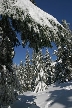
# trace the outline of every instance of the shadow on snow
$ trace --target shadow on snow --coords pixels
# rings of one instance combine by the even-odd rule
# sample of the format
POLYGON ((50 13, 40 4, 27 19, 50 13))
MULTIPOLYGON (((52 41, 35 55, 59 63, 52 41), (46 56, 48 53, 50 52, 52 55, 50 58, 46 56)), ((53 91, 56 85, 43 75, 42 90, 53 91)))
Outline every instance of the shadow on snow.
POLYGON ((35 96, 28 96, 24 95, 20 95, 18 96, 19 100, 18 100, 10 106, 12 107, 10 108, 41 108, 36 105, 32 104, 33 103, 35 98, 37 97, 35 96))
POLYGON ((61 88, 72 85, 72 80, 67 82, 61 83, 55 83, 53 87, 60 87, 61 88))
MULTIPOLYGON (((48 108, 57 108, 55 107, 60 108, 72 108, 72 90, 60 89, 62 90, 57 89, 59 90, 49 91, 50 95, 48 99, 45 101, 49 101, 47 102, 51 104, 48 105, 48 108)), ((67 86, 68 86, 68 85, 67 84, 67 86)))

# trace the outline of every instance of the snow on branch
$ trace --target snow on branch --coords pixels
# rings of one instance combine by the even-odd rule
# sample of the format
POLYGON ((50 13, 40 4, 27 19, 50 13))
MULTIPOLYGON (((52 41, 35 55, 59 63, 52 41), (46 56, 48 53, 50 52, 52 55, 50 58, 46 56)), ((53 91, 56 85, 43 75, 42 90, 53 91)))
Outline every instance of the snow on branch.
POLYGON ((10 17, 12 14, 14 19, 19 19, 20 17, 21 21, 25 20, 26 16, 29 15, 30 17, 31 19, 32 17, 33 22, 41 25, 42 26, 46 26, 50 28, 51 30, 55 32, 56 30, 57 32, 57 24, 61 26, 62 26, 57 20, 56 18, 55 18, 51 15, 45 12, 36 6, 29 0, 5 0, 5 3, 4 0, 0 0, 0 14, 8 14, 10 17))
POLYGON ((58 38, 58 33, 60 29, 62 33, 63 29, 64 31, 64 27, 58 22, 56 18, 55 18, 51 15, 45 12, 35 5, 29 0, 0 0, 0 15, 8 15, 6 16, 10 17, 16 21, 14 22, 13 22, 15 29, 18 29, 22 34, 20 35, 24 37, 22 37, 23 45, 25 45, 29 40, 30 45, 29 43, 29 47, 32 47, 32 49, 34 45, 35 46, 34 49, 36 49, 36 47, 42 48, 43 46, 45 47, 49 46, 50 48, 50 45, 51 41, 58 40, 59 36, 58 38))

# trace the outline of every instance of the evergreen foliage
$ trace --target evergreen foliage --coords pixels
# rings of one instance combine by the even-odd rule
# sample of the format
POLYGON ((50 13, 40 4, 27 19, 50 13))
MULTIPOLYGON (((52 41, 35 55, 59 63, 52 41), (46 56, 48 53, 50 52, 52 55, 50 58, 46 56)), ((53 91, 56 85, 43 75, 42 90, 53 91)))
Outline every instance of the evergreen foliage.
POLYGON ((71 60, 72 56, 72 45, 71 41, 72 37, 72 33, 67 23, 66 24, 66 20, 62 20, 62 23, 65 28, 66 30, 67 28, 67 32, 63 32, 65 33, 63 34, 60 33, 61 36, 60 39, 61 42, 58 44, 58 48, 56 52, 55 50, 55 54, 57 55, 57 61, 56 59, 57 62, 55 68, 55 80, 59 80, 63 82, 67 79, 71 80, 70 79, 70 77, 72 73, 72 64, 71 60))
POLYGON ((21 61, 19 66, 17 66, 16 70, 16 74, 19 82, 20 84, 20 88, 21 88, 19 92, 20 94, 22 92, 23 94, 25 86, 24 78, 25 72, 23 64, 23 61, 21 61))
MULTIPOLYGON (((46 26, 43 26, 33 20, 31 16, 28 14, 25 15, 25 11, 18 7, 16 7, 12 5, 16 3, 16 0, 3 0, 3 3, 2 0, 0 2, 0 17, 1 15, 0 24, 0 98, 0 102, 2 105, 2 106, 11 104, 12 103, 16 100, 16 95, 17 97, 16 91, 19 90, 20 92, 21 88, 23 91, 26 87, 26 90, 32 90, 36 87, 35 91, 37 92, 38 90, 41 91, 47 87, 45 83, 46 81, 46 76, 50 77, 51 75, 50 59, 48 57, 48 62, 46 58, 46 63, 45 65, 45 61, 43 58, 41 50, 39 52, 39 48, 48 47, 52 47, 51 44, 52 41, 55 42, 58 49, 55 53, 57 56, 57 62, 55 66, 55 81, 58 80, 63 81, 63 83, 65 79, 70 77, 72 73, 72 32, 69 27, 65 20, 62 21, 62 25, 64 26, 59 25, 54 22, 50 20, 49 22, 53 25, 54 28, 57 27, 57 30, 56 32, 54 31, 56 30, 56 29, 52 31, 52 29, 46 26), (25 68, 22 63, 20 65, 17 70, 17 71, 12 67, 13 63, 13 58, 15 54, 14 49, 15 46, 19 46, 20 44, 19 39, 18 41, 16 32, 21 32, 21 38, 23 47, 25 47, 28 41, 29 43, 29 47, 33 48, 36 52, 36 54, 32 61, 33 63, 33 65, 31 67, 28 51, 26 57, 25 68), (44 72, 45 70, 46 72, 46 73, 44 72), (17 73, 14 72, 16 71, 17 73), (25 19, 23 18, 25 17, 25 19), (34 70, 34 74, 33 72, 34 70), (37 31, 38 30, 40 31, 37 31), (36 76, 33 76, 34 75, 36 76)), ((35 4, 33 0, 30 1, 33 2, 35 4)), ((51 82, 51 81, 49 82, 50 84, 51 82)), ((48 79, 47 82, 48 83, 48 79)))
MULTIPOLYGON (((11 104, 12 103, 16 100, 16 91, 14 90, 18 90, 19 86, 19 84, 15 73, 14 72, 14 71, 12 67, 14 54, 15 54, 14 51, 14 42, 16 45, 16 41, 14 40, 13 41, 13 36, 12 37, 13 32, 12 28, 11 28, 9 20, 7 18, 3 21, 4 20, 0 21, 0 98, 1 96, 0 101, 2 105, 2 106, 11 104), (7 30, 10 30, 8 36, 7 35, 6 31, 5 33, 6 29, 7 27, 7 30)), ((17 40, 17 38, 15 37, 14 38, 15 39, 17 40)), ((15 34, 14 37, 15 36, 16 36, 15 34)))
POLYGON ((35 91, 33 92, 37 92, 45 90, 47 87, 47 85, 45 83, 46 76, 44 70, 44 66, 45 66, 43 57, 42 52, 41 48, 37 54, 36 59, 36 71, 37 75, 35 83, 36 87, 35 86, 35 91))
POLYGON ((34 91, 36 86, 35 81, 38 75, 38 74, 36 66, 36 58, 37 54, 33 49, 31 62, 32 72, 32 78, 31 87, 32 91, 34 91))
POLYGON ((27 91, 30 90, 31 90, 31 86, 32 74, 30 61, 29 52, 28 50, 26 54, 25 65, 25 86, 27 91))
POLYGON ((0 102, 2 106, 7 106, 11 104, 17 99, 17 95, 19 95, 15 92, 18 90, 20 90, 19 87, 20 89, 20 85, 15 73, 11 71, 10 72, 7 68, 6 70, 6 66, 4 65, 3 65, 1 70, 0 71, 0 102))
POLYGON ((45 65, 44 70, 46 74, 46 84, 48 85, 49 83, 49 86, 52 82, 52 76, 51 63, 52 62, 48 49, 46 49, 46 54, 45 52, 44 59, 45 65))

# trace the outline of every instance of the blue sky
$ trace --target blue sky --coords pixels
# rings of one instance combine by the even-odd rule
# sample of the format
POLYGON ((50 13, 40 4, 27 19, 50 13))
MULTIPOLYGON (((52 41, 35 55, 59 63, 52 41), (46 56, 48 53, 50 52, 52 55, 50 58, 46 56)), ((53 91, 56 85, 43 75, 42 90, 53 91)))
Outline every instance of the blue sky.
MULTIPOLYGON (((37 6, 46 12, 50 14, 56 18, 60 23, 62 19, 68 20, 66 21, 71 24, 71 29, 72 27, 72 0, 35 0, 37 6)), ((19 64, 22 59, 24 62, 26 55, 26 53, 27 49, 28 49, 31 57, 32 53, 32 49, 28 48, 29 47, 27 46, 24 48, 22 48, 21 44, 19 47, 15 48, 15 56, 13 60, 14 63, 19 64)), ((51 55, 53 60, 57 59, 56 58, 56 56, 52 56, 52 53, 54 49, 56 49, 55 45, 53 43, 54 48, 53 46, 53 49, 50 49, 49 47, 49 51, 51 55)), ((43 54, 45 54, 45 49, 43 49, 43 54)), ((18 34, 19 39, 20 41, 20 37, 18 34)))

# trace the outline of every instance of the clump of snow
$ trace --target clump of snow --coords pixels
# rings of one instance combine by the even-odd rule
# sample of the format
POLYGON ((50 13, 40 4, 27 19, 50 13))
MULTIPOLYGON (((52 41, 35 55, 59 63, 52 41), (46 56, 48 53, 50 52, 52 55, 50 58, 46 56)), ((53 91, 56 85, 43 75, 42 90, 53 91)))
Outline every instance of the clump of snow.
POLYGON ((57 62, 53 62, 52 61, 51 66, 55 66, 57 62))
POLYGON ((53 54, 57 54, 57 50, 54 50, 53 54))
POLYGON ((61 58, 58 62, 58 63, 62 63, 62 59, 61 58))
POLYGON ((61 46, 59 46, 58 49, 61 49, 61 46))
POLYGON ((44 73, 43 69, 41 67, 40 72, 40 76, 43 77, 44 73))

